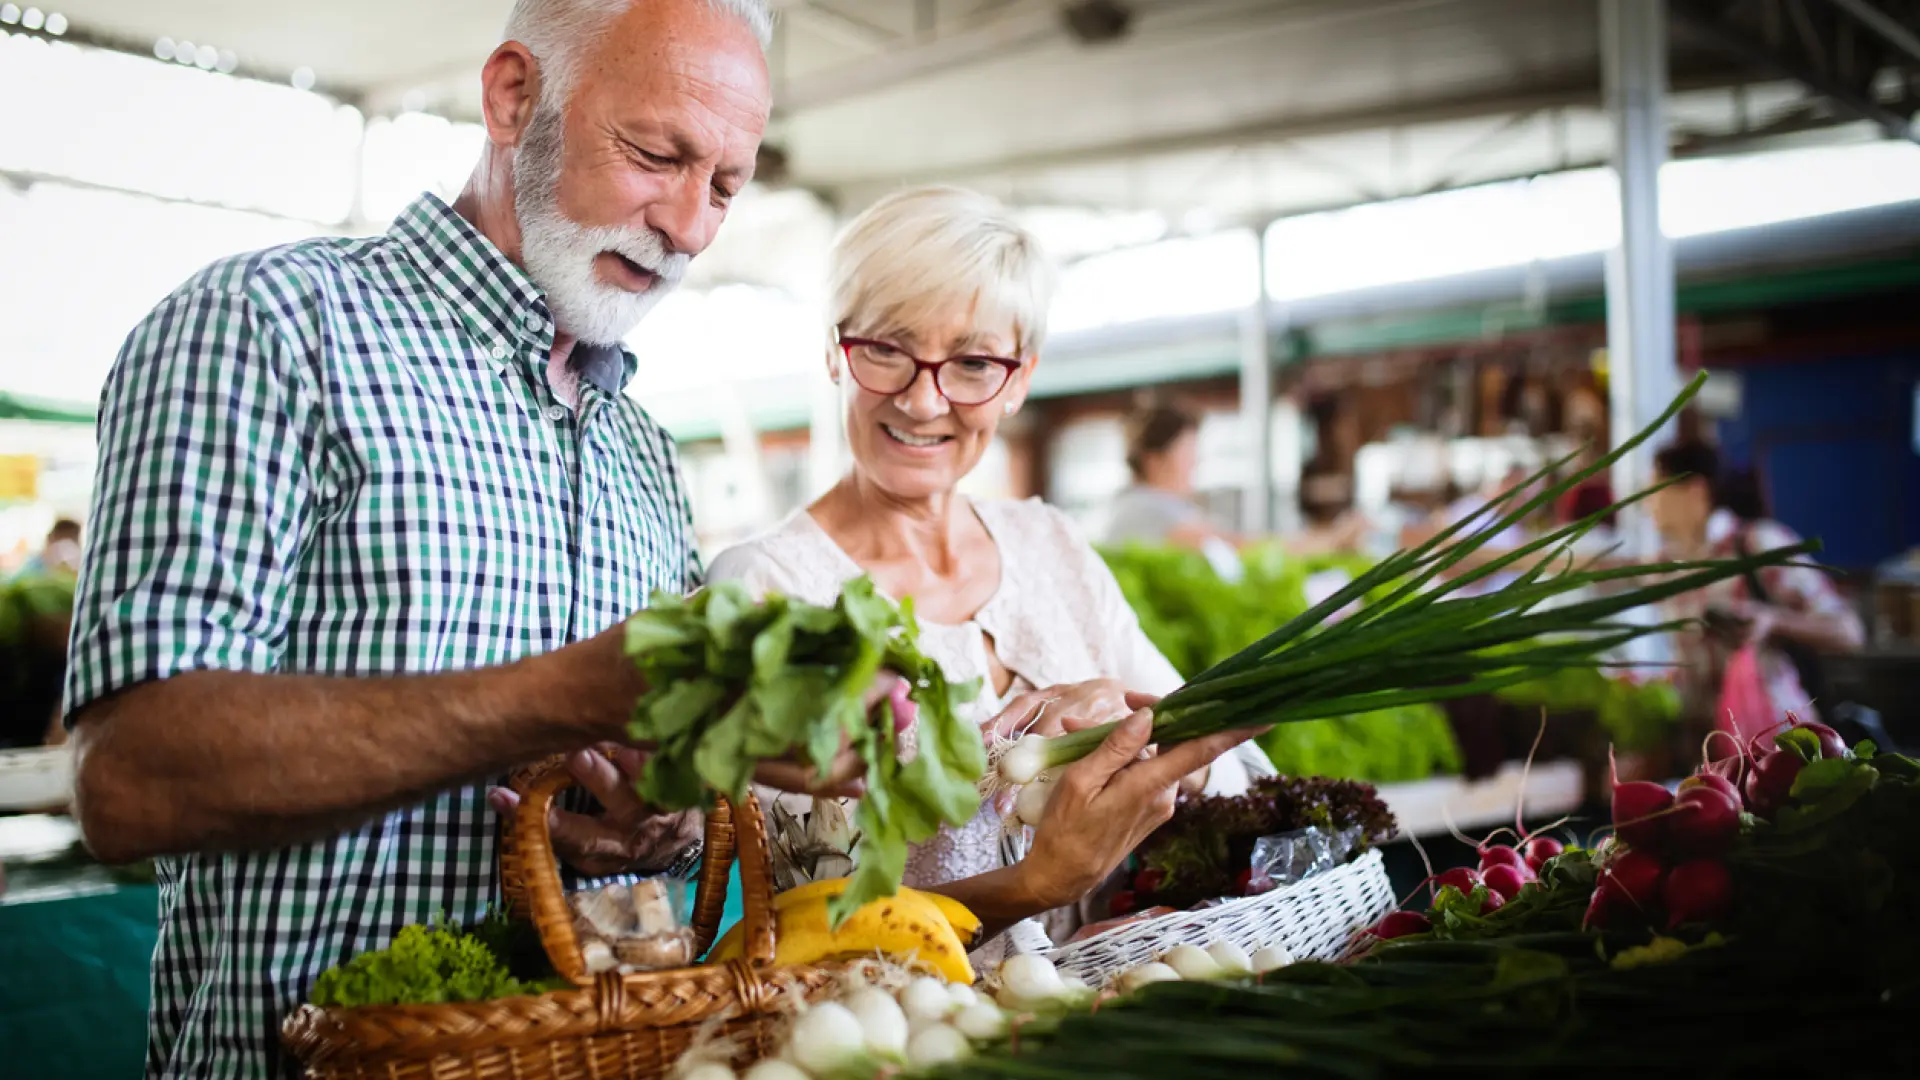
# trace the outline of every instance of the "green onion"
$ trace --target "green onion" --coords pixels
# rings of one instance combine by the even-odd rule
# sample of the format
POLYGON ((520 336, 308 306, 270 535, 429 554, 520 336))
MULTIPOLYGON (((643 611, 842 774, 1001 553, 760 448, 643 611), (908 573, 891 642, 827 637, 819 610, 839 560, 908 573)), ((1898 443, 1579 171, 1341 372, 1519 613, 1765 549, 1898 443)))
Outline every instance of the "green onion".
MULTIPOLYGON (((1496 536, 1644 444, 1698 392, 1706 376, 1697 375, 1659 418, 1612 452, 1523 501, 1519 493, 1574 461, 1563 457, 1421 545, 1391 555, 1328 598, 1248 647, 1195 677, 1155 705, 1153 742, 1165 746, 1224 732, 1484 694, 1572 668, 1598 666, 1605 654, 1640 637, 1683 628, 1684 621, 1645 625, 1616 621, 1616 616, 1765 567, 1783 565, 1819 549, 1817 540, 1734 559, 1654 563, 1607 569, 1576 565, 1571 547, 1610 514, 1658 491, 1653 487, 1445 581, 1435 580, 1479 551, 1496 536), (1529 561, 1536 560, 1504 588, 1478 598, 1458 596, 1460 590, 1529 561), (1552 602, 1592 586, 1655 579, 1620 592, 1552 606, 1552 602), (1385 586, 1393 591, 1347 619, 1327 625, 1335 614, 1385 586)), ((1107 739, 1114 723, 1047 739, 1029 735, 1001 752, 998 781, 1018 785, 1085 756, 1107 739)))

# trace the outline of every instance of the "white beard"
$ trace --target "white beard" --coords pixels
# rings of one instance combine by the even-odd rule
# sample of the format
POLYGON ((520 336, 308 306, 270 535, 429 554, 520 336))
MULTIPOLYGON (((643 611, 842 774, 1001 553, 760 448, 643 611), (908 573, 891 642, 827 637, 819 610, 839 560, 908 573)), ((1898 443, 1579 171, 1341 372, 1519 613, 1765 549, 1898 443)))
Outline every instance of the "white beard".
POLYGON ((567 217, 558 206, 557 186, 561 167, 562 115, 540 106, 514 159, 516 213, 521 234, 521 260, 526 273, 543 292, 558 328, 588 344, 615 345, 625 339, 637 325, 684 277, 691 257, 667 251, 663 239, 651 229, 622 226, 584 226, 567 217), (654 285, 640 294, 600 281, 595 270, 596 257, 612 250, 657 275, 654 285))

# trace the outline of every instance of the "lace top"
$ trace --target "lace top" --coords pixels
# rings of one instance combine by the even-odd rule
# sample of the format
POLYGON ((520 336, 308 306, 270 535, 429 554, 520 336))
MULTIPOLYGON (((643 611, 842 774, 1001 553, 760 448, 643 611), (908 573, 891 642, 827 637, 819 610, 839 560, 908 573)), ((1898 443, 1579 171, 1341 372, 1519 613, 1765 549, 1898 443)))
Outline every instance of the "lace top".
MULTIPOLYGON (((1145 635, 1109 569, 1067 516, 1037 499, 1021 501, 978 501, 972 507, 1000 552, 1001 578, 997 589, 971 620, 954 626, 921 621, 919 647, 957 682, 981 678, 983 693, 960 711, 962 718, 983 726, 996 716, 1009 698, 1029 689, 1110 677, 1139 692, 1163 694, 1179 687, 1183 679, 1145 635), (988 655, 989 638, 996 658, 1015 678, 1006 695, 993 694, 988 655)), ((769 532, 719 554, 709 568, 710 580, 738 580, 756 595, 774 591, 821 606, 836 601, 843 583, 866 572, 802 509, 769 532)), ((911 852, 904 877, 907 886, 926 887, 981 874, 1001 867, 1001 809, 984 804, 977 818, 960 829, 946 829, 911 852)), ((1271 773, 1263 755, 1248 743, 1241 757, 1223 757, 1209 775, 1208 793, 1237 793, 1245 789, 1248 771, 1271 773)), ((803 814, 809 799, 761 791, 761 797, 803 814)))

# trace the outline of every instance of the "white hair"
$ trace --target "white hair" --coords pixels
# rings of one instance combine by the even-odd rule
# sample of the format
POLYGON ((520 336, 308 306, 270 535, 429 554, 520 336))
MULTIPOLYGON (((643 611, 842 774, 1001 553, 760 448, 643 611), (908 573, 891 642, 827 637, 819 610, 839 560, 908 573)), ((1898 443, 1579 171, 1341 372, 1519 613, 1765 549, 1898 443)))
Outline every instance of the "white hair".
MULTIPOLYGON (((507 22, 503 39, 522 43, 541 65, 542 100, 563 106, 570 94, 584 54, 613 21, 639 3, 657 3, 661 0, 516 0, 507 22)), ((765 50, 772 42, 772 17, 765 0, 704 0, 712 9, 745 23, 765 50)))
POLYGON ((1002 204, 988 196, 958 187, 928 186, 897 192, 880 200, 852 221, 835 241, 829 266, 829 314, 832 327, 875 336, 903 335, 969 306, 980 330, 1010 326, 1020 358, 1037 355, 1046 335, 1046 319, 1056 281, 1055 269, 1033 234, 1016 221, 1002 204))

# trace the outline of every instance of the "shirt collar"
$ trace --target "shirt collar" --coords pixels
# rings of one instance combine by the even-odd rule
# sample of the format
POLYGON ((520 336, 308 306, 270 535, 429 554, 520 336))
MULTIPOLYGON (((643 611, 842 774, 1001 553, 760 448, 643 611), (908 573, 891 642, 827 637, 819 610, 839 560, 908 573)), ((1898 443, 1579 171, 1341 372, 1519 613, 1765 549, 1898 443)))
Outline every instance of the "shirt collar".
MULTIPOLYGON (((506 347, 509 354, 525 361, 537 358, 542 379, 555 328, 543 293, 530 277, 472 224, 434 194, 424 193, 398 216, 388 231, 447 302, 454 306, 471 330, 483 340, 506 347)), ((618 395, 636 373, 637 361, 623 346, 578 343, 569 358, 569 366, 579 371, 583 382, 611 395, 618 395)))

